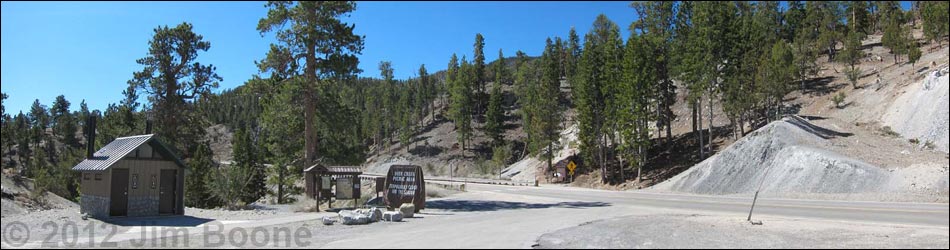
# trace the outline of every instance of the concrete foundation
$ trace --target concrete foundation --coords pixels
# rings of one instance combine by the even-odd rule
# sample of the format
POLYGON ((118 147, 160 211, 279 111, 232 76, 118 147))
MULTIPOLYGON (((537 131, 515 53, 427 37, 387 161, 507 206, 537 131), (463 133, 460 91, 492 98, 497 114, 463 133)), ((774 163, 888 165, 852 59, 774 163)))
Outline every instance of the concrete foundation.
POLYGON ((91 195, 83 194, 80 199, 81 201, 81 213, 87 214, 91 217, 98 218, 105 218, 109 217, 110 205, 110 198, 106 197, 91 195))

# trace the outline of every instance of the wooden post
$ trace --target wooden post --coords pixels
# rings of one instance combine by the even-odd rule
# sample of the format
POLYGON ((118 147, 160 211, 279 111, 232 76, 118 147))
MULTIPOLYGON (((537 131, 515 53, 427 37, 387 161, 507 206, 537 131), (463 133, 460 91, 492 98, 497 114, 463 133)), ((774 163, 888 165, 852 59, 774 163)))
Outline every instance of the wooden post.
POLYGON ((755 194, 752 205, 750 209, 749 215, 747 219, 747 221, 752 222, 751 218, 754 210, 755 204, 757 200, 757 197, 759 193, 759 191, 758 190, 755 194))
POLYGON ((320 211, 320 185, 323 183, 319 183, 322 181, 320 177, 316 175, 312 175, 314 179, 313 182, 314 186, 313 187, 313 193, 314 191, 313 197, 317 204, 317 213, 321 212, 320 211))

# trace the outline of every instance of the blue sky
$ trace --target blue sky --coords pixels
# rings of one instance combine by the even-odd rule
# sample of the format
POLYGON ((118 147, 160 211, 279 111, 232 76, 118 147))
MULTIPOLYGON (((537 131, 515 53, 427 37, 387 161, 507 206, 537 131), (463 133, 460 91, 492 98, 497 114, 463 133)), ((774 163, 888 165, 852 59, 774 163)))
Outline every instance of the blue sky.
MULTIPOLYGON (((163 25, 174 26, 182 22, 192 22, 194 31, 212 43, 211 50, 199 54, 198 62, 216 65, 218 74, 224 78, 218 91, 239 86, 257 72, 254 61, 263 58, 273 38, 273 33, 262 37, 256 30, 257 23, 266 13, 263 2, 1 2, 0 6, 2 29, 0 76, 3 91, 11 97, 4 102, 8 113, 26 112, 36 98, 49 107, 56 96, 63 94, 73 105, 74 111, 84 99, 91 109, 103 109, 110 103, 118 103, 122 98, 121 93, 134 72, 142 69, 134 60, 144 57, 154 28, 163 25)), ((498 50, 503 48, 505 56, 513 56, 518 49, 530 55, 540 55, 546 38, 556 36, 566 37, 572 25, 583 38, 598 14, 605 14, 620 26, 624 37, 630 33, 625 29, 636 17, 628 2, 358 2, 356 11, 345 20, 356 25, 356 33, 366 36, 364 51, 360 57, 361 76, 379 76, 377 66, 380 61, 391 61, 398 79, 414 77, 420 65, 424 63, 431 73, 444 69, 453 52, 471 59, 475 33, 482 33, 485 38, 485 53, 488 61, 496 59, 498 50)))
MULTIPOLYGON (((238 87, 258 71, 252 62, 263 58, 273 38, 272 33, 262 37, 256 30, 257 21, 267 13, 263 2, 2 2, 2 54, 2 73, 2 90, 11 97, 5 102, 9 113, 26 112, 35 99, 48 106, 60 93, 73 103, 73 110, 84 99, 92 109, 103 109, 110 103, 117 103, 133 72, 142 69, 134 61, 146 55, 148 43, 155 27, 162 25, 174 26, 182 22, 192 22, 195 31, 213 44, 210 50, 199 54, 199 62, 216 65, 218 72, 224 79, 219 90, 238 87)), ((363 76, 379 76, 377 66, 380 60, 392 61, 397 78, 403 79, 414 76, 421 64, 425 64, 430 72, 444 69, 452 52, 471 57, 475 33, 481 32, 486 38, 486 55, 489 60, 495 60, 499 47, 510 57, 518 48, 531 55, 540 54, 547 36, 566 36, 571 26, 576 26, 582 36, 598 14, 604 13, 624 28, 635 19, 628 2, 359 2, 356 10, 347 20, 356 25, 356 33, 367 36, 360 66, 364 71, 363 76)))

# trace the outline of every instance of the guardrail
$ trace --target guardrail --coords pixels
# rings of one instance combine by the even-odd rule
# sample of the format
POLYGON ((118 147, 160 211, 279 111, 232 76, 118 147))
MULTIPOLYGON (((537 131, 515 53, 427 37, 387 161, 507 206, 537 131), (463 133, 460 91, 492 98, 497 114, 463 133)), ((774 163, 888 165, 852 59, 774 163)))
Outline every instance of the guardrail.
MULTIPOLYGON (((515 181, 495 180, 486 179, 464 178, 456 178, 434 177, 426 177, 425 180, 428 181, 444 182, 459 183, 467 183, 480 184, 491 185, 514 186, 534 187, 538 186, 538 182, 519 182, 515 181)), ((368 174, 364 173, 358 177, 362 180, 371 181, 377 178, 385 178, 385 175, 372 174, 368 174)))

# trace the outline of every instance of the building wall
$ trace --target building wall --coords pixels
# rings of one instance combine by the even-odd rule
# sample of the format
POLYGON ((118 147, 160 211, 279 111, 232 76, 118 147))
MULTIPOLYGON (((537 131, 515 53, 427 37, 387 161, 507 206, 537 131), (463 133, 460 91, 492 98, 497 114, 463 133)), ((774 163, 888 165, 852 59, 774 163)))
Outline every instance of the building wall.
POLYGON ((110 197, 111 171, 103 171, 101 172, 81 172, 81 188, 80 190, 82 194, 86 194, 99 196, 110 197), (101 178, 96 178, 97 176, 101 178))
MULTIPOLYGON (((177 170, 180 176, 182 170, 172 161, 156 160, 142 160, 131 158, 126 158, 112 167, 115 169, 129 169, 129 209, 128 215, 132 217, 141 216, 155 216, 159 215, 159 211, 161 174, 161 170, 177 170)), ((182 190, 178 189, 178 194, 182 194, 182 190)))
POLYGON ((80 189, 81 193, 80 200, 80 212, 98 218, 104 218, 109 217, 111 196, 110 190, 111 178, 111 171, 104 171, 100 172, 82 172, 80 178, 80 189))
POLYGON ((153 216, 159 216, 159 211, 161 174, 161 170, 177 170, 177 195, 176 199, 177 207, 176 212, 179 216, 184 214, 183 196, 184 192, 184 170, 172 161, 153 159, 136 159, 133 155, 118 162, 109 170, 101 172, 81 172, 81 197, 80 206, 81 213, 87 214, 93 217, 102 218, 109 217, 111 202, 111 169, 129 169, 129 179, 128 216, 132 217, 153 216))

